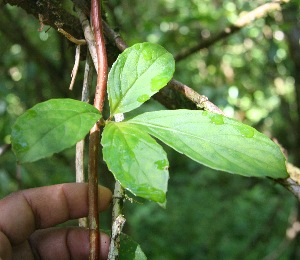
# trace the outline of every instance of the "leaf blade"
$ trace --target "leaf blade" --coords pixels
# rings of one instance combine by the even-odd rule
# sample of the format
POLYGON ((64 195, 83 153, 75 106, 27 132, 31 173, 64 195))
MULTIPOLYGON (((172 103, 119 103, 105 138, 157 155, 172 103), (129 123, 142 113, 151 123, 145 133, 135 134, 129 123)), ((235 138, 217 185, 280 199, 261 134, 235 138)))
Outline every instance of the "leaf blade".
POLYGON ((162 203, 166 200, 167 185, 168 179, 168 167, 169 165, 166 154, 159 144, 151 137, 147 133, 142 131, 136 126, 131 125, 124 122, 116 123, 112 122, 105 126, 102 137, 101 143, 103 147, 103 157, 106 162, 109 169, 114 175, 116 179, 120 182, 122 186, 136 195, 154 201, 162 203))
POLYGON ((20 163, 28 162, 32 162, 51 155, 71 146, 83 138, 88 133, 90 129, 101 117, 101 115, 98 110, 89 104, 79 101, 71 99, 53 99, 40 103, 28 110, 18 118, 12 128, 12 136, 11 138, 13 151, 20 163))
POLYGON ((142 250, 141 246, 136 242, 129 236, 123 233, 121 233, 120 240, 120 252, 119 259, 128 260, 146 260, 147 258, 143 251, 142 250))
POLYGON ((162 111, 150 112, 139 115, 127 122, 138 125, 146 131, 167 144, 179 152, 183 153, 192 159, 211 168, 238 174, 245 176, 252 176, 259 177, 268 176, 274 178, 283 178, 288 177, 285 166, 285 159, 279 147, 268 138, 251 127, 243 124, 235 120, 216 114, 205 111, 193 111, 183 110, 162 111))
MULTIPOLYGON (((120 244, 119 255, 119 259, 126 260, 147 260, 147 258, 141 247, 133 238, 126 234, 122 232, 121 231, 120 238, 120 244)), ((110 236, 111 234, 111 230, 100 230, 110 236)))
POLYGON ((117 60, 113 65, 108 77, 108 94, 111 116, 118 113, 126 113, 138 107, 167 84, 170 79, 171 79, 175 69, 175 64, 173 56, 160 45, 146 42, 136 44, 131 47, 126 49, 122 54, 120 54, 117 60))

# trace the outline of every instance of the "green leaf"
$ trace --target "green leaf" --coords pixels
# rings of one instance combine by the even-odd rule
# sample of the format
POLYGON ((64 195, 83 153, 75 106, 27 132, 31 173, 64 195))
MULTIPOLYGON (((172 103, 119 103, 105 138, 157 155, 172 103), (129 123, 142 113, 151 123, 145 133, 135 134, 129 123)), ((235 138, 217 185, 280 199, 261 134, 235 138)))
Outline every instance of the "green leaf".
MULTIPOLYGON (((142 250, 139 244, 135 241, 129 236, 127 234, 121 233, 120 236, 120 242, 119 259, 126 260, 146 260, 147 258, 143 251, 142 250)), ((100 230, 110 236, 111 234, 111 230, 100 230)))
POLYGON ((259 177, 268 176, 274 178, 284 178, 288 177, 285 165, 285 159, 278 145, 273 142, 267 137, 254 129, 237 121, 218 114, 210 113, 206 111, 176 110, 169 111, 161 111, 145 113, 126 122, 133 124, 138 125, 150 134, 164 142, 176 150, 186 155, 192 159, 209 167, 220 170, 238 174, 245 176, 254 176, 259 177))
POLYGON ((73 145, 80 140, 84 138, 91 128, 101 117, 101 115, 99 111, 91 105, 80 101, 69 99, 54 99, 38 104, 28 110, 18 118, 12 128, 12 132, 11 136, 12 146, 17 158, 21 163, 28 162, 32 162, 45 157, 49 156, 73 145))
POLYGON ((172 55, 161 46, 157 44, 149 43, 139 43, 127 49, 121 54, 113 65, 108 77, 108 93, 111 117, 115 114, 128 112, 138 107, 167 84, 171 79, 175 69, 175 63, 172 55))
POLYGON ((124 122, 116 123, 112 122, 105 126, 101 141, 103 148, 103 156, 109 169, 114 175, 116 179, 120 182, 122 186, 138 196, 151 200, 162 203, 166 201, 166 195, 168 179, 168 167, 169 165, 165 151, 162 148, 156 141, 145 132, 141 131, 138 126, 131 125, 124 122))
POLYGON ((123 233, 121 233, 120 240, 120 250, 119 259, 126 260, 146 260, 147 258, 141 248, 139 244, 136 242, 129 236, 123 233))

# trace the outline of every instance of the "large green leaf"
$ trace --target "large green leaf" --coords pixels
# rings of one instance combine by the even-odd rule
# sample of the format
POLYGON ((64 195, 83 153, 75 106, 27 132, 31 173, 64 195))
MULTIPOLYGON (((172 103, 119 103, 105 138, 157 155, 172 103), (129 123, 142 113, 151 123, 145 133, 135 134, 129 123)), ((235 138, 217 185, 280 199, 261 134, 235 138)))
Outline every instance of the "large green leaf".
POLYGON ((138 107, 167 84, 170 79, 171 79, 175 69, 175 63, 172 55, 161 46, 157 44, 149 43, 139 43, 127 49, 121 54, 113 65, 108 77, 108 93, 111 116, 118 113, 124 113, 132 110, 138 107))
POLYGON ((34 161, 51 155, 73 145, 80 140, 84 138, 91 128, 101 117, 101 115, 98 110, 91 105, 80 101, 69 99, 53 99, 39 104, 28 110, 18 118, 12 128, 12 134, 11 136, 12 146, 17 158, 21 163, 34 161))
POLYGON ((145 113, 134 118, 128 121, 129 123, 141 126, 146 131, 156 137, 178 151, 186 155, 194 160, 207 166, 216 169, 246 176, 255 176, 259 177, 268 176, 274 178, 284 178, 288 176, 285 165, 285 159, 279 147, 267 137, 254 129, 235 120, 216 114, 205 111, 175 110, 170 111, 161 111, 145 113))
POLYGON ((103 146, 103 157, 107 164, 109 169, 120 183, 124 187, 136 195, 148 199, 158 202, 165 203, 168 178, 168 167, 169 165, 165 151, 162 148, 148 133, 140 130, 138 126, 131 125, 124 122, 117 123, 112 122, 105 126, 101 142, 103 146))

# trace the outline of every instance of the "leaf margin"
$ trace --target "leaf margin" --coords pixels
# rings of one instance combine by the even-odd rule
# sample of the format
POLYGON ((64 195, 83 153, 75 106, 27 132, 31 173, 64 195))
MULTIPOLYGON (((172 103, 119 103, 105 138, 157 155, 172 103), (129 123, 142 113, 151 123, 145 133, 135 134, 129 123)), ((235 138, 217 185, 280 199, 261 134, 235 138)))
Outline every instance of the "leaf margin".
MULTIPOLYGON (((146 112, 128 120, 127 122, 139 125, 146 131, 151 135, 160 140, 177 151, 184 154, 193 160, 214 169, 227 172, 249 177, 270 177, 275 179, 278 178, 284 178, 288 177, 288 174, 285 165, 286 160, 279 146, 263 134, 259 132, 255 129, 236 120, 231 118, 226 117, 222 115, 213 113, 206 111, 180 109, 176 110, 164 110, 152 112, 146 112), (160 114, 161 118, 165 121, 165 118, 172 116, 177 120, 175 125, 179 125, 181 120, 185 121, 188 113, 194 114, 193 116, 198 116, 197 123, 201 124, 201 117, 199 121, 199 116, 205 118, 206 118, 206 124, 210 123, 209 124, 216 129, 219 128, 219 132, 224 123, 231 123, 235 127, 237 127, 238 134, 243 138, 250 140, 253 139, 248 136, 252 132, 254 136, 261 138, 267 145, 271 145, 276 148, 276 152, 275 157, 278 156, 278 159, 281 160, 280 165, 277 167, 281 169, 275 174, 271 172, 270 167, 274 167, 274 163, 277 164, 275 159, 272 164, 266 166, 266 168, 261 167, 261 171, 268 170, 268 174, 257 174, 259 173, 252 174, 239 172, 235 170, 234 171, 223 167, 219 167, 215 165, 210 165, 208 162, 204 163, 200 160, 196 159, 192 154, 183 150, 172 143, 165 138, 159 135, 156 130, 160 128, 159 124, 153 124, 157 129, 155 130, 151 129, 151 120, 155 121, 154 117, 160 114), (180 112, 181 117, 175 114, 180 112)), ((255 162, 249 163, 248 168, 259 163, 255 162)), ((177 143, 179 137, 175 135, 177 139, 177 143)), ((171 130, 168 135, 169 137, 171 134, 171 130)), ((194 126, 190 126, 191 129, 194 126)))
MULTIPOLYGON (((102 116, 100 112, 93 106, 87 103, 73 99, 65 98, 61 98, 57 99, 51 99, 37 104, 23 113, 22 115, 17 118, 12 127, 11 137, 12 149, 19 163, 27 163, 36 161, 50 156, 72 146, 82 139, 89 131, 93 124, 95 124, 102 116), (85 120, 90 120, 87 118, 94 118, 93 123, 83 125, 84 131, 77 131, 77 135, 73 135, 74 139, 71 143, 60 146, 62 147, 45 152, 48 148, 41 147, 36 156, 29 154, 36 151, 30 147, 32 141, 27 138, 35 140, 34 145, 38 145, 40 140, 38 140, 39 136, 35 136, 34 130, 29 136, 27 132, 38 127, 46 129, 51 123, 51 121, 45 123, 46 119, 44 117, 45 113, 49 115, 53 112, 52 118, 55 118, 59 110, 63 110, 72 111, 76 114, 78 112, 77 116, 81 116, 80 114, 85 108, 87 112, 83 112, 85 120), (45 122, 38 122, 42 118, 45 122), (65 109, 67 105, 69 109, 65 109)), ((64 124, 55 127, 60 127, 64 124)), ((59 143, 63 144, 63 142, 59 143)))

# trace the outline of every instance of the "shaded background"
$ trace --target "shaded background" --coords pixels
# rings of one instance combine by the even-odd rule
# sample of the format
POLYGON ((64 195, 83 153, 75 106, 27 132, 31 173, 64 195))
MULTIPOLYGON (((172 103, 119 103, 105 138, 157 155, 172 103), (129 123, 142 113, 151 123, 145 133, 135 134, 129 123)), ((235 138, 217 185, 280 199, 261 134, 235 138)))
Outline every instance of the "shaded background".
MULTIPOLYGON (((300 256, 299 220, 300 207, 296 199, 282 187, 267 179, 247 178, 216 171, 197 164, 166 147, 170 163, 170 177, 166 210, 160 208, 157 204, 134 198, 137 202, 126 202, 124 211, 127 221, 124 231, 132 236, 142 247, 149 259, 295 259, 300 256)), ((274 12, 263 19, 259 19, 235 34, 177 62, 174 77, 204 95, 224 110, 226 114, 254 127, 269 136, 277 139, 288 152, 289 161, 300 167, 300 51, 299 40, 300 30, 299 9, 300 1, 296 0, 284 5, 282 11, 274 12)), ((48 26, 40 27, 39 21, 19 8, 6 5, 0 8, 0 147, 5 148, 10 142, 11 127, 17 117, 35 104, 52 98, 67 97, 80 99, 83 70, 83 61, 73 92, 68 90, 74 58, 74 48, 62 35, 48 26)), ((110 0, 105 3, 108 23, 119 32, 129 45, 139 42, 148 41, 161 44, 174 55, 216 34, 235 21, 240 13, 251 10, 267 1, 173 0, 159 0, 151 2, 110 0)), ((74 147, 50 158, 18 166, 13 153, 9 148, 0 155, 0 198, 19 189, 74 181, 74 147)), ((102 162, 100 183, 113 188, 112 178, 102 162)), ((144 106, 144 110, 162 109, 157 101, 150 101, 144 106)), ((109 212, 102 216, 102 227, 109 228, 109 212)), ((61 1, 63 5, 69 12, 73 12, 72 1, 61 1)))

